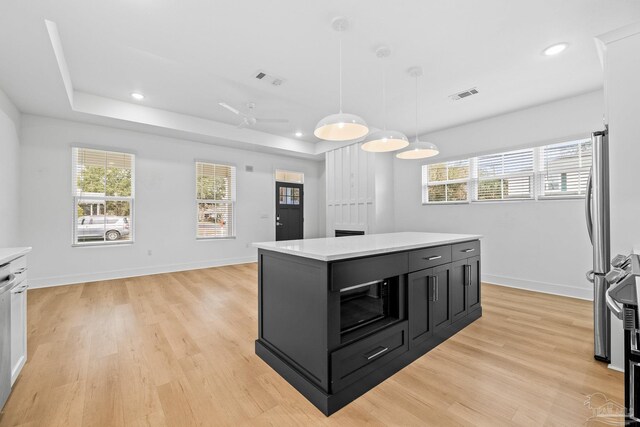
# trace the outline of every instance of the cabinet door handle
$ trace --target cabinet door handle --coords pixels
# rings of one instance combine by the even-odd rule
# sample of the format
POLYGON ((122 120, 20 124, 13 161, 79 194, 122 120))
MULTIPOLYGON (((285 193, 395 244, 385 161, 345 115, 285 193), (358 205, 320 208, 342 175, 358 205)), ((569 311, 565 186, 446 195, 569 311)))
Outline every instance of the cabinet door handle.
POLYGON ((442 258, 442 256, 441 256, 437 255, 439 256, 434 256, 422 258, 429 261, 431 261, 436 260, 442 258))
POLYGON ((434 281, 433 282, 433 301, 436 302, 439 300, 439 280, 438 276, 433 276, 434 281))
POLYGON ((365 355, 367 358, 367 360, 370 360, 384 353, 390 349, 387 347, 385 347, 371 355, 367 356, 365 355))
POLYGON ((470 286, 471 284, 471 265, 467 265, 469 264, 465 265, 466 285, 466 286, 470 286))
POLYGON ((462 252, 467 253, 475 251, 475 248, 468 248, 470 249, 465 249, 460 252, 462 252))

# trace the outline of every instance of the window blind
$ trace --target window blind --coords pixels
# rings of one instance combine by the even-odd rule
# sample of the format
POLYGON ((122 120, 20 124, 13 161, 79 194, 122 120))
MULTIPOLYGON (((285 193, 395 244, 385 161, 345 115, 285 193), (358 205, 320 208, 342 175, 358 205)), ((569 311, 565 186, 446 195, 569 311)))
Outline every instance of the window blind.
POLYGON ((455 161, 443 162, 422 166, 422 195, 423 203, 469 202, 541 199, 547 198, 584 197, 592 160, 592 145, 590 139, 584 139, 526 149, 504 152, 455 161))
POLYGON ((539 152, 540 158, 540 196, 549 198, 576 195, 584 195, 592 161, 592 145, 589 139, 565 143, 549 145, 541 147, 539 152))
POLYGON ((74 225, 73 244, 124 243, 133 241, 134 176, 134 166, 135 158, 134 154, 85 148, 76 147, 72 149, 72 179, 73 185, 72 192, 74 209, 73 214, 74 225))
POLYGON ((474 200, 482 201, 495 200, 524 199, 532 199, 534 195, 534 149, 527 149, 478 157, 476 161, 477 172, 474 179, 475 189, 475 195, 474 200))
POLYGON ((226 238, 235 236, 235 200, 236 170, 234 166, 201 162, 196 162, 197 233, 197 238, 226 238))
POLYGON ((423 203, 440 203, 468 201, 469 178, 470 174, 469 165, 469 160, 467 159, 422 166, 423 175, 423 203))

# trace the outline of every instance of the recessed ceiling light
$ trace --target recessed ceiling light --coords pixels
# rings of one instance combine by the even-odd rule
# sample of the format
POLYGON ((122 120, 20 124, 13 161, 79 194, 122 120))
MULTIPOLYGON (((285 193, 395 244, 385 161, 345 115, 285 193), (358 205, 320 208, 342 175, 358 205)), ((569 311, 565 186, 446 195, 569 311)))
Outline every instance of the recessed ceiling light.
POLYGON ((139 101, 144 99, 144 95, 143 95, 139 93, 133 92, 135 93, 131 93, 131 97, 139 101))
POLYGON ((298 137, 302 137, 303 135, 304 134, 300 131, 296 131, 298 132, 295 132, 295 136, 298 137))
POLYGON ((543 51, 543 54, 547 56, 551 56, 556 55, 562 52, 568 47, 568 43, 561 43, 555 44, 551 46, 550 46, 543 51))

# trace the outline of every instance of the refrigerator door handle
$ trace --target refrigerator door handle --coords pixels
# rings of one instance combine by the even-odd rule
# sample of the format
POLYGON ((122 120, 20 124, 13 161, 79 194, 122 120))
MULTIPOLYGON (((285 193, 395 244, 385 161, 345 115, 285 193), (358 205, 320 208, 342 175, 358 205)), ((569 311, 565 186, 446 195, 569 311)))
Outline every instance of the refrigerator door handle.
POLYGON ((591 170, 589 174, 586 190, 585 197, 585 214, 587 227, 589 238, 593 245, 593 226, 591 205, 592 201, 592 179, 593 171, 591 170))
POLYGON ((610 295, 610 291, 616 287, 618 285, 608 289, 606 292, 606 302, 612 314, 614 314, 618 319, 622 320, 623 318, 623 311, 622 309, 615 299, 610 295))

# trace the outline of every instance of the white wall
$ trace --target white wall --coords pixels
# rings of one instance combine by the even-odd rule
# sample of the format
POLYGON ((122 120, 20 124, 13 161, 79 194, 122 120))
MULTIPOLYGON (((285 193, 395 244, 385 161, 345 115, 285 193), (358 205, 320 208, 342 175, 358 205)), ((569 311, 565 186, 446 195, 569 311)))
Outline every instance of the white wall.
POLYGON ((376 153, 372 154, 375 160, 374 164, 375 166, 375 203, 374 201, 376 215, 375 228, 375 233, 386 233, 395 231, 395 213, 394 204, 388 202, 394 199, 394 165, 395 153, 376 153))
MULTIPOLYGON (((635 248, 640 250, 640 87, 639 83, 640 69, 640 23, 602 37, 609 40, 605 48, 605 84, 607 119, 610 129, 610 170, 611 240, 611 255, 630 253, 635 248)), ((624 348, 622 323, 612 316, 612 366, 623 369, 624 348)))
POLYGON ((21 243, 34 247, 30 259, 30 283, 35 287, 196 268, 233 263, 256 261, 256 250, 248 246, 251 242, 275 239, 275 192, 274 169, 301 171, 305 174, 305 238, 315 237, 324 231, 324 205, 318 203, 322 162, 304 160, 211 145, 98 126, 26 115, 22 119, 21 158, 21 243), (104 247, 72 247, 71 148, 74 144, 133 151, 136 156, 135 244, 104 247), (236 240, 196 240, 195 172, 194 159, 232 163, 237 166, 236 240), (252 165, 255 172, 245 172, 245 165, 252 165))
MULTIPOLYGON (((411 230, 482 234, 483 280, 499 284, 583 298, 592 298, 592 286, 584 279, 585 272, 591 268, 592 251, 585 227, 584 200, 502 202, 453 205, 421 205, 421 166, 426 161, 407 161, 395 159, 394 175, 396 231, 411 230)), ((440 159, 462 158, 480 154, 588 136, 591 131, 602 129, 604 105, 602 90, 484 120, 427 135, 423 139, 436 143, 441 151, 440 159)))
POLYGON ((327 193, 327 189, 326 160, 323 160, 319 165, 318 190, 318 195, 317 199, 318 205, 318 237, 327 237, 327 211, 326 207, 327 193))
POLYGON ((326 175, 326 236, 333 236, 336 229, 363 231, 367 234, 392 232, 395 226, 393 200, 393 155, 389 153, 374 153, 363 151, 361 142, 340 147, 325 153, 326 175))
POLYGON ((18 186, 19 174, 19 143, 20 113, 1 89, 0 90, 0 248, 20 245, 19 234, 19 190, 18 186))
POLYGON ((368 234, 374 232, 376 215, 375 210, 375 156, 360 149, 360 144, 352 144, 329 151, 325 153, 326 177, 326 236, 333 237, 336 229, 363 231, 368 234))

